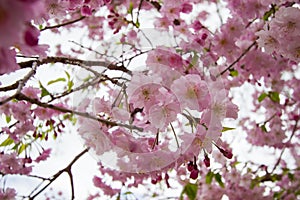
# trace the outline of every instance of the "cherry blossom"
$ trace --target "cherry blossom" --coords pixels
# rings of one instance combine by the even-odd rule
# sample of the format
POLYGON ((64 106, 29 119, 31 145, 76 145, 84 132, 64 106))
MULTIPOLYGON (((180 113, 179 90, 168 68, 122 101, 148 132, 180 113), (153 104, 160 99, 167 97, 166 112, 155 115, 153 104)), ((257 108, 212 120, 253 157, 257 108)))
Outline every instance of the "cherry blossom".
POLYGON ((300 80, 299 76, 300 42, 299 2, 290 0, 222 0, 218 1, 194 0, 190 1, 154 0, 41 0, 1 0, 0 5, 0 109, 1 113, 0 144, 0 199, 35 199, 44 194, 46 198, 65 198, 65 193, 53 191, 54 197, 48 195, 48 187, 64 174, 70 179, 70 199, 82 199, 76 188, 79 179, 74 171, 78 161, 85 153, 97 161, 99 168, 91 181, 97 189, 88 199, 130 199, 140 187, 146 189, 144 194, 137 192, 137 198, 148 199, 156 198, 205 199, 299 199, 299 124, 300 80), (53 143, 60 144, 67 132, 71 137, 80 135, 82 144, 66 150, 71 151, 85 148, 55 173, 41 176, 36 174, 43 165, 51 164, 55 150, 63 147, 52 147, 53 143), (14 181, 29 178, 38 182, 31 192, 24 194, 14 181))

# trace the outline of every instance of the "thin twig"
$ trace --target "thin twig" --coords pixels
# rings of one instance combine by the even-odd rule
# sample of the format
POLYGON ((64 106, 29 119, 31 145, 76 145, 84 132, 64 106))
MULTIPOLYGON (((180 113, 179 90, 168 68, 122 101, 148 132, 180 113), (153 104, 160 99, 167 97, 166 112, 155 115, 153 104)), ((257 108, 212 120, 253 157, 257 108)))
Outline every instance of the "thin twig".
POLYGON ((32 63, 36 62, 38 67, 39 66, 44 64, 53 63, 59 63, 75 65, 80 66, 84 66, 82 65, 89 66, 101 66, 111 70, 118 70, 127 73, 131 75, 131 71, 126 68, 127 67, 122 66, 118 66, 112 63, 111 63, 104 61, 88 61, 74 58, 60 57, 48 57, 39 61, 41 60, 31 60, 23 62, 18 63, 21 68, 25 68, 33 66, 32 65, 32 63))
POLYGON ((44 103, 36 99, 33 99, 21 93, 17 95, 14 97, 18 100, 24 100, 33 104, 35 104, 41 107, 56 110, 65 113, 69 113, 74 114, 80 116, 98 121, 108 126, 119 126, 124 127, 130 129, 135 129, 139 131, 143 131, 143 129, 139 127, 129 125, 111 121, 99 118, 100 117, 93 116, 88 113, 84 112, 81 112, 58 106, 52 104, 44 103))
POLYGON ((69 174, 71 183, 72 191, 72 199, 74 199, 74 188, 72 175, 70 176, 72 166, 81 156, 88 152, 89 148, 86 148, 80 153, 70 162, 68 166, 58 172, 50 178, 49 183, 48 183, 36 193, 33 196, 29 195, 29 200, 33 200, 36 197, 47 188, 48 188, 48 186, 52 184, 59 176, 65 172, 69 174))
POLYGON ((288 143, 290 143, 293 137, 294 136, 297 129, 298 124, 299 120, 297 120, 293 128, 292 133, 289 139, 285 144, 276 163, 275 164, 271 172, 271 174, 275 171, 279 164, 282 158, 284 152, 288 143))
POLYGON ((139 19, 138 21, 140 11, 143 3, 143 0, 140 0, 138 7, 137 15, 137 19, 136 20, 138 23, 139 19))
POLYGON ((45 30, 57 28, 68 25, 75 23, 82 20, 86 18, 87 17, 83 16, 77 19, 73 20, 60 24, 59 24, 52 26, 48 26, 44 28, 43 28, 40 30, 41 32, 45 30))
POLYGON ((231 64, 225 69, 216 77, 218 77, 222 75, 227 71, 229 70, 244 57, 256 43, 256 41, 254 41, 239 57, 231 64))
POLYGON ((0 88, 0 92, 13 90, 18 88, 19 82, 20 81, 16 81, 16 82, 10 85, 6 86, 0 88))
POLYGON ((154 141, 152 146, 152 150, 156 147, 154 146, 159 144, 159 129, 157 129, 156 138, 155 136, 155 141, 154 141))
POLYGON ((217 1, 216 3, 216 7, 218 16, 220 20, 221 26, 223 23, 223 19, 221 15, 219 5, 217 1))
POLYGON ((177 136, 175 132, 175 130, 171 122, 170 125, 173 133, 174 134, 177 146, 177 148, 179 148, 179 144, 177 136))
POLYGON ((17 80, 18 85, 17 90, 14 94, 7 98, 1 101, 0 102, 0 106, 10 101, 15 98, 16 98, 16 96, 20 94, 27 81, 36 73, 36 66, 37 66, 35 62, 32 62, 31 66, 32 68, 28 74, 24 76, 24 78, 19 80, 18 82, 17 80))

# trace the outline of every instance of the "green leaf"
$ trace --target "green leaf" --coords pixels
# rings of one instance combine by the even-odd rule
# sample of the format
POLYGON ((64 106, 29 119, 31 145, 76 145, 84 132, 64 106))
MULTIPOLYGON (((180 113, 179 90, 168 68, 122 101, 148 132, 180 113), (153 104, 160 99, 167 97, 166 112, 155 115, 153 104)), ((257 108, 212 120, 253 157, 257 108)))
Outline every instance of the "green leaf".
POLYGON ((265 93, 263 93, 258 97, 258 101, 261 102, 269 95, 265 93))
POLYGON ((261 130, 264 132, 268 132, 266 128, 265 124, 264 124, 260 126, 261 130))
POLYGON ((68 80, 70 80, 70 74, 66 71, 65 70, 66 77, 67 75, 68 80))
POLYGON ((222 132, 230 131, 231 130, 235 130, 235 128, 227 127, 223 127, 222 132))
POLYGON ((198 54, 194 51, 193 53, 194 55, 191 61, 191 63, 192 67, 196 66, 197 63, 199 58, 198 54))
POLYGON ((128 191, 124 193, 124 195, 133 194, 131 191, 128 191))
POLYGON ((6 123, 9 123, 11 120, 11 115, 6 115, 5 118, 6 119, 6 123))
POLYGON ((40 81, 39 80, 39 84, 41 89, 41 98, 46 96, 50 95, 50 92, 44 87, 40 81))
POLYGON ((19 146, 18 153, 19 154, 20 154, 30 145, 28 144, 23 144, 23 143, 19 146))
POLYGON ((138 19, 137 20, 135 24, 138 29, 140 27, 140 23, 138 19))
POLYGON ((213 180, 214 174, 210 169, 206 176, 206 181, 205 179, 206 184, 211 184, 212 180, 213 180))
POLYGON ((183 199, 183 195, 186 194, 188 196, 189 200, 195 200, 196 198, 198 187, 196 184, 189 183, 187 184, 186 184, 180 196, 180 199, 183 199))
POLYGON ((14 140, 9 137, 1 143, 0 146, 8 146, 14 143, 14 140))
POLYGON ((296 180, 295 179, 294 176, 295 175, 289 172, 288 174, 288 178, 292 181, 296 180))
POLYGON ((216 174, 215 175, 215 179, 222 188, 224 188, 225 187, 223 182, 222 181, 222 176, 218 173, 216 174))
POLYGON ((268 19, 274 12, 274 10, 272 9, 268 10, 270 11, 265 12, 264 17, 263 15, 263 19, 264 21, 268 21, 268 19))
POLYGON ((70 91, 74 85, 74 83, 71 79, 69 82, 68 80, 68 91, 70 91))
POLYGON ((234 168, 235 167, 239 164, 242 162, 240 162, 236 161, 231 164, 234 168))
POLYGON ((279 93, 277 92, 269 92, 269 97, 273 102, 277 103, 281 102, 280 101, 279 93))
POLYGON ((281 199, 281 197, 284 192, 284 190, 282 190, 278 192, 275 192, 273 196, 274 200, 281 199))
POLYGON ((49 81, 47 85, 50 85, 57 82, 66 82, 66 79, 64 78, 57 78, 57 79, 49 81))
POLYGON ((133 8, 133 4, 134 3, 130 2, 129 7, 127 12, 129 13, 127 14, 132 14, 133 8))
POLYGON ((256 178, 252 180, 251 179, 250 189, 255 189, 253 188, 259 184, 259 182, 256 178))
POLYGON ((237 77, 239 73, 238 72, 237 70, 230 70, 230 75, 233 77, 237 77))

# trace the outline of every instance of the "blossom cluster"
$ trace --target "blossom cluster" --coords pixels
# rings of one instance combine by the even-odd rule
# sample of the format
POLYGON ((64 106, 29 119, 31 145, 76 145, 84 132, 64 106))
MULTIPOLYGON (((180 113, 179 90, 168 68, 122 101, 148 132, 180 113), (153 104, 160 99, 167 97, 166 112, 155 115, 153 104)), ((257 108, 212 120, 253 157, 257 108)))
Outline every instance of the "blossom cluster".
POLYGON ((257 36, 259 36, 258 42, 259 46, 263 48, 265 52, 271 54, 279 56, 283 56, 297 63, 300 61, 300 44, 299 46, 300 37, 299 36, 300 26, 299 22, 300 12, 299 8, 293 7, 280 7, 278 11, 276 11, 275 16, 269 22, 264 25, 264 29, 256 33, 257 36))
MULTIPOLYGON (((230 0, 216 1, 195 0, 189 1, 121 0, 1 0, 0 5, 0 75, 20 69, 15 57, 25 57, 39 63, 38 66, 49 63, 45 57, 51 54, 46 52, 52 44, 40 44, 39 37, 42 32, 47 30, 59 35, 65 31, 78 31, 94 45, 100 43, 100 48, 94 51, 83 37, 80 44, 74 43, 78 49, 72 49, 70 55, 83 56, 86 49, 98 55, 93 62, 69 58, 62 50, 62 45, 58 45, 56 55, 65 57, 52 57, 54 63, 59 62, 76 66, 90 74, 77 88, 71 80, 73 75, 67 74, 69 81, 67 89, 63 93, 53 95, 40 83, 39 87, 29 87, 27 82, 17 81, 18 89, 13 86, 1 87, 1 91, 18 90, 14 97, 6 94, 0 96, 0 112, 7 123, 1 127, 0 175, 4 176, 12 174, 29 175, 36 164, 49 158, 51 154, 51 148, 38 147, 38 154, 31 153, 31 148, 37 140, 48 140, 49 135, 55 138, 63 131, 71 114, 78 115, 78 133, 82 138, 85 145, 99 162, 99 173, 92 181, 105 195, 121 197, 124 186, 129 189, 148 184, 154 187, 163 183, 168 189, 173 187, 171 179, 175 179, 183 188, 180 198, 187 194, 189 199, 221 199, 225 197, 232 199, 299 199, 299 150, 300 90, 299 77, 300 45, 299 2, 290 0, 230 0), (239 159, 246 155, 239 155, 244 146, 233 147, 222 133, 235 128, 223 125, 232 121, 236 120, 245 136, 245 142, 255 150, 262 147, 274 154, 274 165, 268 166, 255 160, 240 163, 239 159), (68 110, 66 104, 74 103, 67 97, 74 92, 81 104, 74 110, 68 110), (246 109, 245 102, 250 102, 252 108, 238 116, 238 111, 246 109), (133 66, 141 63, 140 58, 145 60, 144 66, 133 66), (122 187, 117 187, 113 184, 122 182, 122 187), (166 41, 172 41, 172 45, 165 45, 166 41), (45 95, 51 97, 50 101, 46 101, 45 95), (242 90, 239 97, 235 90, 242 90), (224 18, 224 11, 230 14, 224 18), (95 67, 92 63, 102 63, 95 67), (153 29, 142 29, 149 26, 153 29)), ((17 191, 9 187, 0 188, 0 199, 14 199, 17 191)), ((74 160, 65 171, 71 178, 72 196, 74 187, 71 169, 74 160)), ((66 82, 65 78, 58 77, 51 82, 66 82)), ((103 198, 98 193, 88 199, 103 198)), ((39 78, 36 72, 30 78, 39 78)))

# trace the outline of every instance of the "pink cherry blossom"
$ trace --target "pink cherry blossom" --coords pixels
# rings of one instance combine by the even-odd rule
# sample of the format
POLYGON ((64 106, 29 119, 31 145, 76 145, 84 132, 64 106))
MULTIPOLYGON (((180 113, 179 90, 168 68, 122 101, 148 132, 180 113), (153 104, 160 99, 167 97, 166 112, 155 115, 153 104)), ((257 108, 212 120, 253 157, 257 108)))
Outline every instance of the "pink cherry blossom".
POLYGON ((16 194, 17 196, 16 190, 12 188, 6 188, 5 190, 2 188, 0 188, 0 198, 3 200, 15 200, 16 198, 16 194))
POLYGON ((201 111, 209 105, 210 98, 207 86, 205 82, 200 79, 202 78, 198 75, 186 75, 174 81, 172 85, 171 84, 171 89, 179 100, 182 107, 182 108, 187 107, 191 109, 201 111))
POLYGON ((23 88, 22 93, 23 91, 23 94, 31 98, 35 99, 39 99, 39 96, 41 92, 38 88, 35 88, 30 86, 28 87, 23 88))
POLYGON ((16 62, 16 57, 15 59, 16 52, 13 50, 11 50, 3 48, 0 47, 0 75, 1 75, 12 72, 20 68, 18 64, 16 62))
POLYGON ((17 157, 16 153, 7 154, 1 153, 0 156, 1 165, 0 168, 0 172, 6 174, 28 174, 30 173, 32 169, 31 166, 27 166, 26 167, 27 163, 26 159, 17 157))
POLYGON ((50 155, 52 149, 50 148, 48 149, 43 150, 43 151, 35 160, 35 162, 40 163, 38 162, 43 161, 47 159, 50 155))

